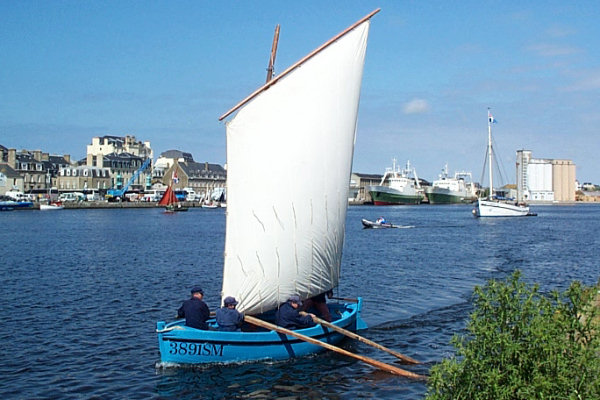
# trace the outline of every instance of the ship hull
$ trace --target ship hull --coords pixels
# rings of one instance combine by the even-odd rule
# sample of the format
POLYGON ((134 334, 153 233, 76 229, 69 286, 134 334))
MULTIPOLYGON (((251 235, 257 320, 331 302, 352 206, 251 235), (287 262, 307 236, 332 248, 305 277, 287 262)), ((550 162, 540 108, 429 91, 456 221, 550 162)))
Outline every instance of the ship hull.
POLYGON ((462 204, 475 202, 476 198, 467 196, 466 193, 455 192, 448 190, 440 189, 426 190, 426 194, 430 204, 462 204))
POLYGON ((369 186, 369 192, 373 201, 374 205, 416 205, 421 203, 423 198, 419 193, 410 194, 402 192, 392 188, 384 186, 369 186))

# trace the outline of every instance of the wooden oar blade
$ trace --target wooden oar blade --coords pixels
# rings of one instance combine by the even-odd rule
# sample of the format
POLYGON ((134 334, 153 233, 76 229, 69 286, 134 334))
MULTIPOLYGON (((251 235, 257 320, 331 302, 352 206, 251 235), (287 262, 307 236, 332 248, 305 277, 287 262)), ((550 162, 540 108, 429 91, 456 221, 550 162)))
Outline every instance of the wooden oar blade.
POLYGON ((313 319, 315 322, 327 327, 340 333, 351 338, 359 341, 389 353, 393 355, 401 360, 406 363, 413 364, 422 364, 421 362, 386 347, 361 336, 353 332, 340 327, 322 319, 318 317, 314 316, 313 319))
POLYGON ((341 348, 299 333, 267 322, 251 316, 246 315, 244 318, 249 323, 297 338, 302 340, 325 348, 336 352, 359 360, 387 372, 413 379, 418 379, 422 380, 427 379, 425 376, 414 373, 367 357, 356 354, 341 348))

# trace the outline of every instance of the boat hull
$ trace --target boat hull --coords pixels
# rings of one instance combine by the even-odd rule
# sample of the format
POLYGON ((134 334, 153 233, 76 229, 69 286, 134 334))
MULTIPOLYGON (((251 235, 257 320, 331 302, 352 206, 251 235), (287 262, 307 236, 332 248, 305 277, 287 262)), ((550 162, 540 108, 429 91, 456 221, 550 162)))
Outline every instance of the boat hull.
POLYGON ((17 209, 32 208, 34 203, 30 202, 18 201, 6 200, 8 201, 0 201, 0 211, 11 211, 17 209))
POLYGON ((406 193, 400 191, 386 186, 370 186, 368 190, 373 201, 374 205, 416 205, 421 203, 422 199, 421 194, 415 192, 414 194, 406 193))
POLYGON ((474 217, 519 217, 531 215, 529 211, 529 207, 502 202, 485 200, 478 200, 477 204, 473 211, 474 217))
POLYGON ((393 224, 389 223, 379 223, 364 219, 361 220, 362 224, 364 228, 380 229, 383 228, 392 228, 396 227, 393 224))
POLYGON ((64 209, 64 206, 60 205, 52 204, 41 204, 39 207, 40 210, 44 211, 55 210, 59 210, 64 209))
POLYGON ((426 190, 426 194, 430 204, 463 204, 472 203, 477 199, 474 197, 469 197, 466 193, 455 192, 445 189, 434 188, 429 190, 426 190))
MULTIPOLYGON (((269 359, 278 360, 304 356, 324 351, 323 347, 303 341, 294 337, 271 331, 241 332, 226 332, 215 330, 200 330, 184 326, 184 321, 178 321, 167 324, 159 320, 157 328, 161 363, 165 366, 184 364, 229 363, 265 360, 269 359)), ((367 328, 360 316, 363 300, 359 298, 357 303, 329 304, 332 315, 340 315, 339 319, 331 322, 337 326, 352 331, 367 328)), ((338 344, 345 336, 320 325, 305 329, 297 330, 297 332, 329 344, 338 344)), ((208 324, 214 327, 214 320, 210 320, 208 324)))

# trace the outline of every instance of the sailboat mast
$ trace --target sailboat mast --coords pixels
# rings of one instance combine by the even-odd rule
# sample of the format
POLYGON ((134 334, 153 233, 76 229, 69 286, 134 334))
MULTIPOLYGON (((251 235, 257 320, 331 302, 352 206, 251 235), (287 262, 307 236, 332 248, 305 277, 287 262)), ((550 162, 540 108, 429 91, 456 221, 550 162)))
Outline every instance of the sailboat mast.
POLYGON ((266 83, 269 83, 271 81, 273 74, 277 48, 280 28, 280 24, 277 24, 275 30, 270 58, 269 65, 267 71, 266 83))
POLYGON ((488 107, 488 155, 489 175, 490 189, 488 197, 489 201, 493 199, 493 175, 492 170, 493 166, 492 161, 492 146, 491 127, 493 118, 488 107))

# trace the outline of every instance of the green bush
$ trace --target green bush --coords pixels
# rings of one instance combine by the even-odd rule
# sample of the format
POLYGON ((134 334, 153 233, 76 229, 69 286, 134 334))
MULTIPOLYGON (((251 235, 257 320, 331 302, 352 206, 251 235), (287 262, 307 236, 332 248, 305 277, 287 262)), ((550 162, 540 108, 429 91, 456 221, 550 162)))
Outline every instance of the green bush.
POLYGON ((591 306, 597 300, 598 290, 584 287, 575 281, 564 293, 553 292, 548 295, 540 294, 538 285, 529 286, 520 281, 520 271, 516 272, 504 282, 492 280, 483 287, 476 287, 474 293, 474 310, 469 319, 465 335, 455 335, 451 342, 456 349, 456 355, 432 367, 428 385, 427 400, 447 399, 494 399, 600 399, 600 350, 598 328, 597 305, 591 306))

